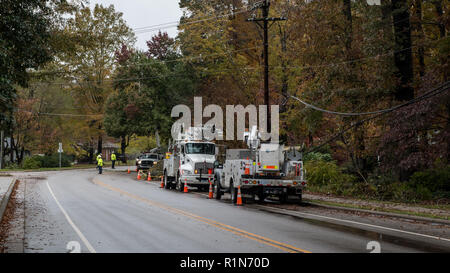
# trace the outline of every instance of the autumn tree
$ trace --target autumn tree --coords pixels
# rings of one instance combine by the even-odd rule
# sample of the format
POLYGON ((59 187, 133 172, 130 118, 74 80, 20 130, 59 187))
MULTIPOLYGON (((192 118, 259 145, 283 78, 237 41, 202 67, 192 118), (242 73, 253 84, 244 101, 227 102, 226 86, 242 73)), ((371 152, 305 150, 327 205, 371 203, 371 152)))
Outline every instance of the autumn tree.
POLYGON ((177 57, 177 54, 175 46, 175 40, 172 38, 170 38, 167 32, 162 33, 160 30, 158 34, 151 37, 151 40, 147 41, 147 45, 148 49, 147 54, 150 58, 155 58, 159 60, 169 60, 177 57))
POLYGON ((122 154, 124 153, 131 136, 151 136, 157 133, 166 141, 170 136, 170 131, 172 124, 172 119, 170 115, 172 107, 183 102, 184 98, 188 98, 192 96, 195 84, 195 76, 184 63, 175 58, 177 54, 172 39, 168 37, 167 33, 160 33, 147 42, 150 51, 144 52, 129 49, 125 46, 116 52, 117 67, 113 84, 115 91, 108 99, 105 115, 105 125, 108 135, 116 137, 121 139, 122 154))

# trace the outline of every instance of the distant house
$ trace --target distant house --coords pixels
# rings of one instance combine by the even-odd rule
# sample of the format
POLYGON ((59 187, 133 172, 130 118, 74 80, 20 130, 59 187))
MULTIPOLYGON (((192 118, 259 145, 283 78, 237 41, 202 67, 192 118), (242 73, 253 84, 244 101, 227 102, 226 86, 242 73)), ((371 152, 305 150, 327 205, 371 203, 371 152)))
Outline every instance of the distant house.
POLYGON ((117 152, 120 147, 119 145, 111 142, 104 142, 102 146, 102 158, 107 161, 111 160, 111 156, 112 152, 115 152, 117 155, 117 152))

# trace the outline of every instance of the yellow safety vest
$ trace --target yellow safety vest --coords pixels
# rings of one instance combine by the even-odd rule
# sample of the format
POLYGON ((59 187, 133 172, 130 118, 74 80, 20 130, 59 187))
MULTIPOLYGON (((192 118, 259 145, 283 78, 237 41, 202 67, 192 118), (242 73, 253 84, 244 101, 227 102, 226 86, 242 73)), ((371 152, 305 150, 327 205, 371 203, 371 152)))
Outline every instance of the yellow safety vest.
POLYGON ((100 157, 98 160, 98 166, 102 166, 101 167, 103 166, 103 161, 100 157))
POLYGON ((111 155, 111 160, 116 160, 116 155, 114 154, 111 155))

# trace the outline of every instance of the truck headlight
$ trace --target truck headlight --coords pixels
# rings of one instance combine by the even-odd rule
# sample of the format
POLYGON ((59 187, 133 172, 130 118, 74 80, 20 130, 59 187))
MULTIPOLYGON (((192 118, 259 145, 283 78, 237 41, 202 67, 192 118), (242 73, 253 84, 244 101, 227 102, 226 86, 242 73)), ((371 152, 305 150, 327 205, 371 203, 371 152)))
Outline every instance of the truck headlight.
POLYGON ((184 170, 181 172, 185 175, 191 175, 192 173, 192 172, 188 170, 184 170))

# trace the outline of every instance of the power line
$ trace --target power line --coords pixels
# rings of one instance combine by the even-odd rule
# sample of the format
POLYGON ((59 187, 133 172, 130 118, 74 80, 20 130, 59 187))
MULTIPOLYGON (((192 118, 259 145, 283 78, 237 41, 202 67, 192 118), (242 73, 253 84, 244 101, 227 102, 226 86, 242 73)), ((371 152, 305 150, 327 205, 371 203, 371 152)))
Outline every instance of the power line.
POLYGON ((333 136, 323 143, 318 146, 316 146, 308 151, 304 152, 306 154, 316 151, 325 145, 333 141, 340 136, 349 130, 366 122, 372 120, 381 116, 388 113, 395 111, 399 109, 427 99, 447 91, 450 89, 450 81, 446 82, 418 97, 402 104, 388 111, 383 112, 368 118, 359 121, 353 124, 342 130, 333 136))
POLYGON ((297 97, 291 95, 290 97, 300 102, 306 106, 307 107, 314 109, 314 110, 330 114, 345 116, 354 116, 369 115, 380 114, 390 112, 402 107, 404 107, 404 103, 390 108, 369 112, 358 112, 354 113, 348 112, 338 112, 324 109, 313 105, 306 102, 302 100, 297 97))
POLYGON ((32 114, 42 115, 51 116, 72 117, 100 117, 104 115, 102 114, 75 114, 57 113, 52 113, 34 112, 21 109, 17 109, 17 111, 24 112, 32 114))
POLYGON ((248 12, 248 11, 247 7, 243 7, 245 8, 237 9, 229 13, 215 16, 208 17, 204 19, 198 19, 193 21, 183 22, 173 21, 175 22, 170 22, 162 24, 144 27, 134 29, 135 34, 141 34, 158 30, 189 25, 206 22, 207 21, 218 19, 232 15, 240 14, 243 13, 248 12))
MULTIPOLYGON (((256 49, 263 47, 261 46, 255 46, 253 47, 249 47, 235 50, 231 50, 221 53, 215 53, 204 55, 193 56, 189 56, 168 60, 162 60, 152 59, 158 63, 162 63, 166 64, 175 62, 186 61, 190 61, 194 60, 207 58, 217 56, 227 55, 231 53, 233 53, 253 50, 256 49)), ((65 74, 77 72, 78 71, 36 71, 35 74, 65 74)), ((139 63, 135 64, 129 64, 119 66, 121 67, 127 67, 144 66, 153 65, 152 63, 148 63, 142 64, 139 63)), ((92 67, 88 69, 82 69, 85 71, 94 71, 97 69, 93 67, 92 67)))
MULTIPOLYGON (((103 82, 111 82, 134 81, 144 80, 157 79, 176 77, 184 77, 187 75, 184 73, 179 73, 181 74, 158 75, 149 77, 129 78, 121 78, 117 79, 111 78, 103 80, 103 82)), ((98 82, 95 80, 84 80, 86 81, 78 82, 54 82, 44 83, 40 82, 38 83, 30 84, 30 86, 36 86, 59 85, 64 85, 77 84, 81 83, 98 82)), ((198 72, 211 75, 220 74, 218 73, 229 71, 234 71, 237 69, 231 68, 229 69, 220 69, 212 71, 208 71, 204 70, 198 72)), ((244 67, 244 68, 240 70, 256 70, 262 68, 260 67, 244 67)))

